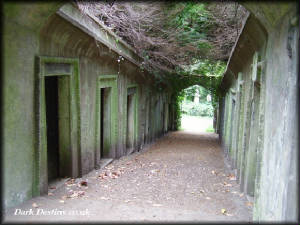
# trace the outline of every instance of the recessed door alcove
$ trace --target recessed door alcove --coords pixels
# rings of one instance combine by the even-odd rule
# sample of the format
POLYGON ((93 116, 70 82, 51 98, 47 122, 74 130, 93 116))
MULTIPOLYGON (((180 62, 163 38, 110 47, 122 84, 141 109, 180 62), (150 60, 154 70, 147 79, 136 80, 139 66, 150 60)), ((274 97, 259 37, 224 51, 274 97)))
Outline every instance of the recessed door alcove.
POLYGON ((96 168, 101 167, 106 164, 114 158, 115 158, 115 152, 117 144, 118 130, 118 100, 117 79, 117 75, 100 75, 97 80, 96 101, 96 109, 95 116, 96 114, 95 123, 95 162, 96 168))
POLYGON ((38 151, 36 155, 37 162, 35 168, 35 174, 36 190, 34 190, 36 195, 42 194, 48 192, 48 183, 59 178, 74 177, 80 176, 81 167, 80 158, 80 110, 79 105, 80 101, 78 63, 78 59, 63 58, 57 57, 47 57, 41 56, 39 59, 38 90, 39 94, 37 99, 38 105, 38 125, 37 129, 38 141, 38 151))

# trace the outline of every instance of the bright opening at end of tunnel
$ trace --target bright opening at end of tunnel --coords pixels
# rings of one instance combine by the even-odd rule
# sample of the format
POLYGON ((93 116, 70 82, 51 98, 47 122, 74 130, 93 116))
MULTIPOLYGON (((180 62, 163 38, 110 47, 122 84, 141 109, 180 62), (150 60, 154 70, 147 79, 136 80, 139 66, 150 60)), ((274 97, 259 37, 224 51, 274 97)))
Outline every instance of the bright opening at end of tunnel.
POLYGON ((193 132, 214 132, 213 123, 213 117, 214 111, 211 100, 211 96, 209 90, 202 87, 198 85, 195 85, 190 87, 183 90, 183 98, 181 104, 181 130, 193 132))

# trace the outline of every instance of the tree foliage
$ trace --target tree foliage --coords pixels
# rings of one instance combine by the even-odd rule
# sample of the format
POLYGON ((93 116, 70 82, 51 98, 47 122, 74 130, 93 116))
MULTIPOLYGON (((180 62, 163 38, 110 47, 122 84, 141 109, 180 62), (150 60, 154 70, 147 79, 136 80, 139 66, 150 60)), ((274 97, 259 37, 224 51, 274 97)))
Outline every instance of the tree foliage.
POLYGON ((135 49, 137 54, 143 58, 142 67, 152 72, 160 72, 160 74, 172 73, 190 65, 193 65, 201 60, 209 59, 211 61, 221 60, 226 61, 243 22, 243 18, 246 11, 244 8, 236 3, 228 2, 219 4, 213 3, 193 1, 178 2, 160 1, 146 1, 142 2, 128 1, 115 1, 111 2, 103 1, 88 2, 84 1, 78 1, 78 7, 85 13, 91 15, 114 32, 135 49))
POLYGON ((194 85, 190 87, 183 90, 184 94, 184 100, 182 103, 182 113, 193 116, 207 116, 211 117, 213 116, 213 112, 214 110, 211 101, 208 101, 207 98, 211 94, 209 90, 201 86, 197 85, 194 85), (195 100, 195 96, 199 96, 199 101, 193 101, 195 100))

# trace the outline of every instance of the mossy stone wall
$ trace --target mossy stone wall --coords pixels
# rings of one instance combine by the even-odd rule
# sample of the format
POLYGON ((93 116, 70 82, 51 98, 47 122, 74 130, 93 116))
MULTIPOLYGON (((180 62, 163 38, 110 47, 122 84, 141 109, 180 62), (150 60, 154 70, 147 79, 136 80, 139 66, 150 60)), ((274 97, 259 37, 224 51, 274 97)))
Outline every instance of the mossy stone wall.
POLYGON ((298 177, 297 162, 299 147, 299 99, 298 95, 299 87, 298 69, 299 63, 299 48, 298 44, 299 38, 299 14, 297 10, 297 3, 288 2, 276 5, 272 3, 269 8, 264 4, 244 3, 252 13, 248 19, 232 54, 220 89, 222 93, 220 108, 221 112, 220 133, 221 142, 233 168, 236 169, 236 174, 242 190, 249 196, 254 198, 254 212, 253 219, 260 222, 269 221, 284 221, 295 222, 298 218, 298 177), (240 95, 239 108, 234 112, 232 110, 232 101, 240 95), (238 122, 233 122, 231 114, 235 112, 235 118, 239 117, 238 122), (233 97, 232 91, 236 91, 233 97))

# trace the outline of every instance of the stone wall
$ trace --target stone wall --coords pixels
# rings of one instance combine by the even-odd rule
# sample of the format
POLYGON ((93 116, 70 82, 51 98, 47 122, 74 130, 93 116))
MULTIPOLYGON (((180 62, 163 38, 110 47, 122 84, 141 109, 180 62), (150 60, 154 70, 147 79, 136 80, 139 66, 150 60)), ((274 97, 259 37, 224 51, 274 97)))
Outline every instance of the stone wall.
POLYGON ((241 34, 231 55, 220 89, 223 94, 220 100, 220 121, 219 126, 221 142, 232 167, 236 170, 236 175, 242 191, 254 199, 254 221, 296 221, 298 217, 298 174, 297 165, 299 143, 298 139, 299 131, 298 125, 299 113, 298 92, 299 88, 298 73, 298 44, 299 36, 297 7, 287 4, 281 4, 275 9, 280 12, 276 15, 268 12, 269 8, 246 3, 246 7, 253 13, 248 17, 241 34), (268 15, 276 16, 272 22, 268 15))
POLYGON ((9 3, 5 5, 4 40, 4 74, 3 85, 4 89, 3 102, 4 106, 3 129, 4 179, 3 183, 4 191, 4 208, 14 206, 36 195, 44 194, 47 190, 47 160, 43 142, 45 138, 45 112, 41 109, 45 104, 43 94, 44 87, 42 74, 46 74, 45 65, 50 62, 55 64, 72 62, 77 65, 71 68, 80 76, 70 83, 73 87, 71 91, 74 95, 71 99, 71 107, 77 112, 70 115, 77 118, 71 118, 71 134, 75 137, 74 141, 78 144, 77 149, 72 156, 71 174, 75 177, 85 174, 97 167, 100 159, 97 131, 99 116, 97 94, 100 88, 107 84, 105 80, 112 78, 116 84, 114 101, 116 105, 111 108, 112 125, 110 158, 118 158, 127 154, 126 146, 127 106, 127 92, 130 87, 136 87, 136 113, 134 119, 135 132, 134 137, 134 151, 138 151, 165 133, 168 129, 168 115, 169 95, 166 86, 159 87, 161 91, 154 85, 155 79, 149 72, 139 70, 139 58, 130 47, 121 42, 116 42, 115 37, 86 15, 82 15, 74 5, 66 4, 60 8, 61 5, 53 3, 38 4, 30 8, 27 3, 9 3), (78 91, 75 84, 78 80, 78 91))
POLYGON ((2 100, 3 104, 2 111, 2 153, 3 179, 2 183, 3 191, 3 207, 12 206, 18 204, 33 196, 34 176, 34 153, 36 148, 35 131, 36 133, 34 91, 35 57, 38 53, 39 42, 37 33, 42 25, 47 20, 49 15, 53 14, 59 8, 59 4, 35 4, 37 3, 25 4, 5 3, 3 6, 3 55, 2 100))

